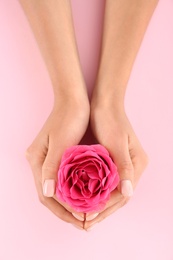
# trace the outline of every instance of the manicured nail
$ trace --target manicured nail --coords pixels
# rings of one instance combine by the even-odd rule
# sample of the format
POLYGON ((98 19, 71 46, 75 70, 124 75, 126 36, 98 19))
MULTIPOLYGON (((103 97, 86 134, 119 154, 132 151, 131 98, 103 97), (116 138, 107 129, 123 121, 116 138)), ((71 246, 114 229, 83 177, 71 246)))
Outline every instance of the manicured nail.
POLYGON ((84 221, 84 217, 81 216, 75 213, 72 213, 73 216, 77 219, 81 221, 84 221))
POLYGON ((93 230, 95 226, 97 223, 96 223, 90 227, 86 230, 87 232, 93 230))
POLYGON ((74 224, 72 224, 74 227, 80 230, 85 230, 83 228, 78 226, 74 224))
POLYGON ((97 217, 99 213, 94 213, 96 214, 92 214, 88 216, 86 216, 86 221, 88 221, 92 220, 97 217))
POLYGON ((130 180, 122 180, 121 183, 121 192, 123 196, 127 197, 131 197, 133 194, 133 189, 132 184, 130 180))
POLYGON ((55 190, 55 180, 51 179, 46 179, 48 180, 45 180, 43 187, 43 192, 44 196, 49 197, 53 197, 55 190))

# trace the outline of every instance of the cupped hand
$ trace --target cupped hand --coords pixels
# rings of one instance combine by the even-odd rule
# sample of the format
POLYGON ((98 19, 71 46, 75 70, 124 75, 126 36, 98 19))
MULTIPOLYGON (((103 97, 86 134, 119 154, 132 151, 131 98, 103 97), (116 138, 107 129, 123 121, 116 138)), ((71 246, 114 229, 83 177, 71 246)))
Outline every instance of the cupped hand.
POLYGON ((79 143, 85 133, 88 125, 89 117, 89 111, 90 113, 89 105, 87 100, 82 100, 80 103, 80 98, 76 99, 72 97, 68 98, 62 97, 64 98, 59 98, 57 102, 41 130, 33 142, 29 147, 26 152, 26 157, 30 164, 34 177, 36 187, 38 194, 39 200, 57 216, 61 219, 74 225, 82 229, 83 227, 84 214, 77 213, 77 219, 75 216, 76 212, 67 205, 59 201, 58 200, 55 194, 55 191, 57 179, 57 174, 62 155, 66 148, 75 145, 79 143))
POLYGON ((117 166, 120 179, 119 185, 111 194, 110 199, 107 203, 103 211, 94 213, 93 215, 88 214, 88 219, 86 215, 85 229, 89 229, 95 224, 101 221, 108 216, 127 203, 132 195, 133 195, 133 191, 138 182, 139 179, 147 164, 147 156, 136 135, 127 117, 124 109, 121 105, 119 108, 115 101, 111 103, 111 99, 109 99, 109 102, 96 102, 92 101, 91 108, 91 117, 90 119, 93 132, 99 143, 106 147, 110 154, 113 160, 117 166))

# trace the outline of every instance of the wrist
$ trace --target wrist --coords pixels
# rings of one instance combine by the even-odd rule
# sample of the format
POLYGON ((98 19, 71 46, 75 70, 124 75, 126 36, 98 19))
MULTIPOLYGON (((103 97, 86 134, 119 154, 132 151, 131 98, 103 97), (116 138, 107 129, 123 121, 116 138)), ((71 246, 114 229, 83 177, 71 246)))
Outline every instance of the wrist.
POLYGON ((88 102, 88 97, 86 85, 82 77, 78 77, 75 79, 70 78, 67 76, 65 77, 60 79, 53 83, 54 101, 55 104, 61 100, 65 100, 69 102, 74 101, 78 102, 76 103, 85 102, 83 101, 88 102))
POLYGON ((65 87, 61 89, 57 89, 56 94, 54 91, 54 100, 53 109, 55 110, 59 110, 61 106, 65 106, 69 109, 77 108, 78 111, 81 111, 82 114, 84 110, 88 114, 90 110, 90 106, 88 97, 87 92, 85 87, 81 85, 80 88, 76 86, 73 86, 73 88, 70 86, 65 87))
POLYGON ((97 85, 94 89, 92 96, 91 103, 91 110, 93 110, 97 108, 105 108, 110 109, 114 107, 117 112, 124 112, 124 106, 125 90, 124 92, 123 88, 116 88, 116 86, 110 86, 106 88, 106 86, 97 85))

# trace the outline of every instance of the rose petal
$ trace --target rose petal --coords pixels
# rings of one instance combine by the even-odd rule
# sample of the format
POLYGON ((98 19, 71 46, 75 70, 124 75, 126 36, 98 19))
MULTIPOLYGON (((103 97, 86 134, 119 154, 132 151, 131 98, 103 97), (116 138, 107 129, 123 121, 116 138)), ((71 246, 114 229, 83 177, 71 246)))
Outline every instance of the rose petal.
POLYGON ((101 200, 106 200, 110 194, 110 193, 109 189, 105 190, 100 193, 100 200, 103 201, 101 200))
POLYGON ((73 162, 74 159, 76 154, 81 154, 85 153, 89 148, 90 151, 89 145, 77 145, 75 146, 74 146, 67 148, 62 157, 60 165, 64 166, 65 165, 69 164, 69 163, 73 162))
POLYGON ((70 190, 71 188, 70 181, 67 181, 63 184, 62 189, 62 193, 66 196, 70 196, 71 195, 70 190))
POLYGON ((70 175, 71 174, 72 166, 71 164, 69 164, 65 165, 65 166, 61 168, 61 173, 63 170, 63 181, 67 180, 67 179, 70 175))
POLYGON ((76 184, 78 182, 79 178, 78 174, 77 173, 73 171, 67 180, 71 179, 72 185, 76 184))
POLYGON ((100 178, 101 179, 105 178, 106 174, 104 169, 102 168, 104 167, 101 167, 98 172, 98 174, 100 178))
POLYGON ((119 178, 116 176, 118 176, 117 172, 113 171, 115 172, 110 172, 106 179, 106 181, 103 187, 104 190, 111 187, 113 185, 114 187, 115 183, 114 185, 115 178, 117 180, 116 181, 116 182, 118 186, 119 179, 117 179, 116 178, 119 178))
POLYGON ((79 148, 79 147, 77 144, 76 146, 72 146, 66 149, 62 157, 62 160, 60 161, 63 161, 72 157, 73 157, 73 153, 77 151, 79 148))
MULTIPOLYGON (((102 186, 102 190, 104 190, 108 189, 108 188, 110 185, 110 180, 107 176, 105 179, 104 185, 102 186)), ((112 182, 111 183, 112 185, 112 182)))
POLYGON ((92 196, 88 199, 86 199, 86 202, 89 204, 87 205, 98 204, 99 203, 100 197, 100 192, 96 193, 98 194, 92 196))
POLYGON ((91 193, 95 193, 97 191, 100 186, 100 181, 98 180, 90 179, 88 185, 88 189, 89 189, 91 193))
MULTIPOLYGON (((86 167, 90 165, 93 165, 93 168, 95 165, 96 171, 96 172, 100 169, 102 165, 102 161, 101 161, 96 158, 90 157, 92 158, 86 157, 88 158, 82 158, 81 161, 75 162, 72 163, 75 165, 77 165, 78 168, 86 170, 85 169, 86 167)), ((72 167, 74 167, 73 165, 72 167)))
POLYGON ((113 181, 113 182, 109 188, 110 192, 114 190, 117 186, 119 182, 119 175, 117 174, 114 180, 113 181))
POLYGON ((92 161, 85 165, 83 169, 88 173, 89 173, 92 172, 90 173, 94 172, 98 172, 96 167, 94 163, 93 164, 93 159, 92 161))
POLYGON ((109 155, 108 151, 107 150, 104 146, 97 144, 93 145, 92 146, 94 150, 98 155, 103 154, 109 155))
POLYGON ((119 179, 117 169, 112 159, 109 155, 109 153, 102 145, 96 144, 98 145, 80 145, 71 147, 66 150, 63 157, 59 168, 58 175, 58 182, 56 188, 56 194, 60 197, 75 209, 84 213, 100 209, 104 207, 108 199, 109 199, 110 193, 118 185, 119 179))
POLYGON ((85 183, 89 181, 89 178, 87 173, 83 170, 79 170, 79 175, 78 175, 80 180, 84 182, 85 183))
POLYGON ((89 173, 88 174, 89 178, 93 179, 96 180, 94 179, 99 179, 98 173, 96 172, 91 172, 89 173))
POLYGON ((78 185, 75 185, 71 187, 70 190, 71 198, 74 199, 78 199, 79 200, 83 198, 82 194, 81 196, 81 191, 78 185))
MULTIPOLYGON (((104 177, 109 175, 110 171, 110 168, 108 164, 107 164, 103 161, 102 160, 102 165, 101 166, 102 172, 104 175, 104 177)), ((112 163, 112 162, 111 161, 111 163, 112 163)))
POLYGON ((100 160, 100 157, 94 152, 90 150, 86 151, 85 152, 81 154, 77 154, 75 155, 73 160, 71 161, 73 162, 77 162, 75 163, 81 162, 81 158, 82 160, 83 158, 82 162, 83 161, 87 159, 88 161, 88 159, 90 160, 94 158, 98 158, 96 159, 100 160))
POLYGON ((65 201, 70 205, 73 207, 73 206, 77 206, 77 207, 85 205, 86 207, 86 204, 85 200, 79 199, 81 200, 75 199, 70 198, 72 197, 65 197, 65 201))
POLYGON ((59 200, 64 201, 65 201, 62 195, 62 193, 57 187, 56 189, 56 196, 59 200))
POLYGON ((62 171, 60 169, 58 172, 58 187, 61 191, 61 184, 64 183, 65 179, 62 171))
POLYGON ((107 182, 107 177, 104 177, 101 182, 103 188, 105 185, 106 180, 107 182))
POLYGON ((93 195, 92 194, 89 190, 88 187, 88 185, 84 186, 84 187, 81 191, 82 194, 84 199, 89 198, 93 195))

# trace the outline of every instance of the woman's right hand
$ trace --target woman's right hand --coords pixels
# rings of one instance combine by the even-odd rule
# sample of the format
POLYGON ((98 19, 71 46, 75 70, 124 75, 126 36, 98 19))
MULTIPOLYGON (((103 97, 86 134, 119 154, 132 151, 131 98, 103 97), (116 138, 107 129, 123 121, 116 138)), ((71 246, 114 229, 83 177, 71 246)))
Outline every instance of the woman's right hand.
POLYGON ((88 99, 80 100, 80 98, 73 98, 72 96, 63 98, 59 97, 54 106, 52 111, 43 127, 33 142, 26 151, 26 157, 30 164, 34 177, 36 187, 38 194, 39 200, 57 216, 61 219, 74 225, 79 228, 83 229, 84 214, 75 212, 66 204, 59 201, 58 200, 55 194, 55 189, 57 180, 57 174, 61 159, 61 157, 67 147, 69 147, 78 144, 84 135, 88 125, 90 111, 88 99), (78 218, 74 217, 76 213, 78 218))

